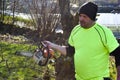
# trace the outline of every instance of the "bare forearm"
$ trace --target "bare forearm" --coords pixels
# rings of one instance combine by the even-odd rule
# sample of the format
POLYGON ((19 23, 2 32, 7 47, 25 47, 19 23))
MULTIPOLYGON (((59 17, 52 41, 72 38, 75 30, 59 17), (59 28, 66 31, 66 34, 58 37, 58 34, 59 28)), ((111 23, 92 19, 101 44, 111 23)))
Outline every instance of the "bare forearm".
POLYGON ((62 55, 66 56, 66 46, 62 46, 54 44, 51 46, 51 47, 56 50, 60 52, 62 55))
POLYGON ((51 48, 52 48, 58 51, 63 55, 66 56, 66 51, 67 53, 66 49, 66 46, 61 46, 53 43, 49 41, 44 41, 45 44, 51 48))

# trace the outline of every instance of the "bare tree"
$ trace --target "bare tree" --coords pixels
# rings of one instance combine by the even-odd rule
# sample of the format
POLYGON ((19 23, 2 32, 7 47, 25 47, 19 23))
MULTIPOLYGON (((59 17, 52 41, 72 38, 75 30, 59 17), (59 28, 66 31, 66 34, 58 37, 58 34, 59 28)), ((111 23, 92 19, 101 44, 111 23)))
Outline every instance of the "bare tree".
POLYGON ((0 6, 1 14, 1 22, 3 22, 4 18, 5 5, 6 0, 1 0, 0 6))
MULTIPOLYGON (((64 32, 63 37, 62 37, 64 42, 66 42, 68 38, 70 32, 74 26, 78 23, 78 19, 77 17, 72 15, 70 12, 70 1, 68 0, 59 0, 55 2, 53 1, 55 0, 34 0, 30 2, 27 0, 24 1, 28 4, 29 9, 28 9, 34 23, 34 27, 37 29, 38 37, 36 37, 41 39, 39 40, 50 39, 48 40, 52 40, 56 39, 53 37, 55 36, 54 31, 56 27, 56 24, 61 23, 62 25, 63 30, 64 32)), ((69 58, 65 58, 61 56, 61 57, 58 58, 55 66, 56 76, 56 80, 70 80, 68 79, 74 80, 74 68, 73 59, 69 58), (63 75, 63 71, 65 72, 63 75), (63 66, 60 65, 62 64, 63 66)), ((62 41, 59 42, 62 43, 62 41)))
MULTIPOLYGON (((59 1, 55 0, 34 0, 30 1, 28 0, 24 0, 25 5, 28 6, 28 10, 31 16, 31 18, 34 23, 34 27, 36 28, 37 32, 36 32, 38 40, 43 40, 47 39, 51 40, 51 41, 55 39, 54 37, 55 37, 54 31, 56 27, 57 24, 61 23, 62 27, 64 32, 63 37, 64 40, 62 41, 66 42, 68 38, 70 32, 75 25, 78 24, 78 18, 77 16, 73 16, 70 12, 70 1, 68 0, 57 0, 59 1)), ((58 58, 55 66, 56 76, 56 80, 70 80, 68 79, 74 80, 74 68, 73 59, 69 58, 65 58, 61 56, 61 57, 58 58), (62 72, 64 71, 65 73, 62 72), (61 65, 62 63, 62 67, 61 65)), ((61 40, 60 43, 62 43, 61 40)))
MULTIPOLYGON (((78 24, 78 16, 76 12, 76 15, 72 15, 70 11, 70 0, 59 0, 59 4, 61 17, 61 21, 63 29, 64 32, 63 37, 64 40, 62 41, 66 42, 63 44, 67 44, 68 37, 73 27, 77 24, 78 24)), ((56 73, 56 80, 75 80, 75 76, 74 78, 75 74, 74 67, 73 58, 60 56, 56 61, 55 69, 56 73)))
POLYGON ((39 40, 43 40, 48 39, 53 40, 54 34, 54 30, 56 26, 57 23, 59 23, 60 19, 59 9, 57 1, 53 0, 31 0, 33 1, 28 0, 24 0, 24 3, 25 1, 27 8, 28 6, 28 10, 31 16, 31 18, 34 24, 34 26, 37 31, 36 34, 37 32, 37 39, 39 40))
MULTIPOLYGON (((16 16, 15 12, 20 11, 20 7, 19 2, 21 0, 10 0, 12 1, 8 0, 1 0, 0 7, 2 14, 3 19, 5 14, 6 15, 9 16, 7 22, 5 22, 11 24, 11 21, 13 25, 15 21, 15 16, 16 16), (10 15, 11 16, 13 17, 12 20, 13 21, 9 20, 10 15)), ((4 21, 4 19, 1 20, 4 21)))

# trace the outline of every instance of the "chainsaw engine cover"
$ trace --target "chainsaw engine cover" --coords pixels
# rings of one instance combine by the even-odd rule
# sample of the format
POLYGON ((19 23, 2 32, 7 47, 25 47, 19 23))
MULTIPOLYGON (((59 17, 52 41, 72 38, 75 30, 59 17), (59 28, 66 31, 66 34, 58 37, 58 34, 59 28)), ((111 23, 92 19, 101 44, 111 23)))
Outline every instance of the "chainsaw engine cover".
POLYGON ((43 54, 45 53, 41 50, 36 50, 36 52, 34 54, 34 58, 36 63, 41 66, 45 66, 48 62, 49 60, 49 56, 47 57, 46 58, 43 54))

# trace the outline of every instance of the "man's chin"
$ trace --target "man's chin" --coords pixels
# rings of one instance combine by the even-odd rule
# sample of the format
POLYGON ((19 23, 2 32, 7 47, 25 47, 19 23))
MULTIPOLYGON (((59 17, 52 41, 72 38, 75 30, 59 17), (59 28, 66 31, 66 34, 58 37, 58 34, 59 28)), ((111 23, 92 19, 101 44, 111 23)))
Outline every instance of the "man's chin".
POLYGON ((79 25, 83 28, 88 28, 84 25, 79 25))
POLYGON ((82 24, 79 25, 84 28, 86 25, 82 24))
POLYGON ((91 27, 83 26, 81 24, 81 27, 85 29, 89 29, 91 27))

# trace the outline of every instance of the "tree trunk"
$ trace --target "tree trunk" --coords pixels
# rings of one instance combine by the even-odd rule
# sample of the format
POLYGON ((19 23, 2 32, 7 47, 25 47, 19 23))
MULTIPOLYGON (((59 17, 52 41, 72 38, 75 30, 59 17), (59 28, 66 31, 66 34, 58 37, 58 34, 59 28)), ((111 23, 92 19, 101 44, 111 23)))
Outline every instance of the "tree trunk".
POLYGON ((65 31, 64 35, 65 35, 64 38, 68 38, 68 37, 69 33, 68 32, 71 31, 72 27, 73 27, 72 22, 72 15, 70 13, 70 4, 69 6, 70 2, 69 0, 59 0, 60 11, 61 17, 61 22, 63 27, 64 33, 65 31), (67 31, 68 34, 65 34, 67 31))
POLYGON ((56 61, 55 69, 56 73, 56 79, 54 80, 75 80, 74 74, 75 76, 74 68, 74 64, 73 60, 74 62, 73 58, 67 57, 66 58, 62 56, 60 56, 56 61))
MULTIPOLYGON (((78 15, 74 16, 70 13, 70 4, 69 6, 70 2, 69 0, 59 0, 60 11, 61 17, 61 22, 63 29, 64 33, 63 34, 63 41, 59 41, 62 43, 64 40, 65 43, 63 44, 67 44, 67 40, 71 31, 72 30, 74 26, 78 24, 78 18, 79 20, 78 15)), ((55 67, 56 75, 56 80, 75 80, 75 74, 74 65, 74 61, 73 57, 69 58, 71 57, 65 57, 61 56, 57 59, 55 67)))

